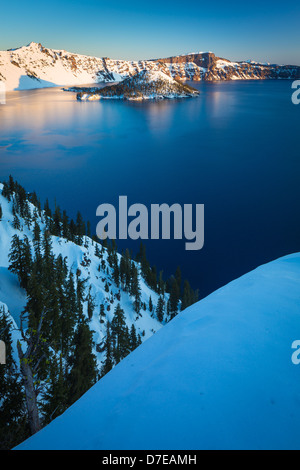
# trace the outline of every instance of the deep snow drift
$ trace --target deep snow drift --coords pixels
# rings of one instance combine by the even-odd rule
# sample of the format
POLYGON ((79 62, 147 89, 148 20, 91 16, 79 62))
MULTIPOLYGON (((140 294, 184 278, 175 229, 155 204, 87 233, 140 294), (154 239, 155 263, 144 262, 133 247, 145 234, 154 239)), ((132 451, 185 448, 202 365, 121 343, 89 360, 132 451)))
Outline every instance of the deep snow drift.
POLYGON ((61 416, 17 448, 24 449, 205 449, 300 449, 300 367, 294 366, 291 360, 293 341, 300 338, 300 254, 294 254, 262 266, 219 290, 184 311, 127 357, 61 416))

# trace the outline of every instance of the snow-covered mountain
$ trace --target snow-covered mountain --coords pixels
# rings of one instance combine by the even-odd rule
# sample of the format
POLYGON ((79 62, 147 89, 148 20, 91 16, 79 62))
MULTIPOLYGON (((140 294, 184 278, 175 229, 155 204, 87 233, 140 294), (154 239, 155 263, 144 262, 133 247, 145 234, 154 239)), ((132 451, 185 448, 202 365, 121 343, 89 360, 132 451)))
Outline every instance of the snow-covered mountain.
POLYGON ((267 63, 261 63, 253 61, 245 61, 233 62, 223 58, 217 57, 213 52, 199 52, 166 58, 157 60, 160 64, 167 66, 169 71, 174 78, 178 79, 199 81, 201 80, 208 81, 231 80, 264 79, 295 79, 300 77, 300 66, 271 64, 267 63))
POLYGON ((63 414, 45 428, 17 448, 21 449, 157 449, 300 449, 300 391, 299 368, 291 362, 293 340, 300 339, 300 253, 287 256, 265 265, 232 282, 181 313, 155 335, 129 355, 63 414))
POLYGON ((300 78, 300 67, 269 64, 263 64, 255 62, 233 62, 217 57, 212 52, 188 54, 161 59, 133 61, 117 60, 106 58, 99 58, 71 53, 64 50, 55 50, 44 47, 40 44, 32 42, 27 46, 0 52, 0 79, 5 83, 7 91, 56 86, 62 85, 67 86, 81 85, 102 82, 120 81, 143 70, 161 71, 174 78, 184 80, 213 80, 287 78, 293 79, 300 78))
MULTIPOLYGON (((120 83, 107 86, 103 88, 78 88, 77 99, 83 101, 87 100, 92 101, 102 99, 102 98, 109 99, 141 100, 162 99, 197 97, 200 93, 195 89, 174 79, 161 71, 143 70, 143 71, 125 79, 120 83)), ((71 88, 70 91, 75 90, 71 88)))
MULTIPOLYGON (((94 313, 89 322, 90 329, 94 332, 93 337, 95 345, 94 352, 100 369, 104 357, 101 351, 101 345, 106 333, 106 320, 111 321, 114 315, 114 309, 119 304, 124 311, 127 326, 129 330, 133 323, 143 342, 162 327, 155 314, 155 310, 159 297, 157 293, 150 289, 140 274, 139 281, 141 292, 141 302, 146 306, 146 310, 142 309, 138 315, 134 309, 133 300, 129 293, 124 291, 121 287, 117 287, 113 279, 112 274, 107 262, 108 252, 103 248, 102 260, 106 265, 106 269, 100 269, 100 259, 95 253, 96 245, 101 246, 88 237, 85 237, 84 244, 80 246, 62 237, 51 236, 53 252, 56 257, 60 255, 67 260, 68 269, 75 275, 79 273, 79 279, 87 281, 84 295, 86 299, 90 293, 94 300, 94 313), (105 317, 101 323, 99 313, 101 303, 105 308, 105 317), (149 301, 150 297, 153 304, 153 312, 149 311, 149 301)), ((26 292, 21 288, 17 276, 8 270, 9 262, 8 255, 10 251, 13 236, 18 235, 22 240, 26 235, 32 246, 33 238, 33 225, 29 228, 24 220, 20 217, 21 231, 13 227, 13 201, 8 201, 2 194, 3 185, 0 183, 0 205, 3 214, 0 220, 0 307, 4 306, 6 311, 9 311, 16 325, 20 326, 20 315, 26 304, 27 300, 26 292)), ((45 230, 45 221, 39 218, 38 222, 42 230, 45 230)), ((84 313, 87 318, 87 302, 85 302, 84 313)), ((30 203, 31 212, 34 213, 35 207, 30 203)), ((18 334, 14 338, 20 338, 18 334)), ((167 300, 168 295, 165 294, 167 300)))

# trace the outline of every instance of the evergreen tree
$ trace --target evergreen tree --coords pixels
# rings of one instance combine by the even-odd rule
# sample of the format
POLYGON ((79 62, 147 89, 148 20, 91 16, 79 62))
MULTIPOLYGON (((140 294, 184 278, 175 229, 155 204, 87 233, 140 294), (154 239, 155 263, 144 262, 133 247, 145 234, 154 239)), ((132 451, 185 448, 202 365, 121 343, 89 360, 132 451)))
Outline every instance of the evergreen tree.
POLYGON ((50 208, 48 199, 46 199, 44 206, 44 212, 47 218, 51 218, 52 216, 52 212, 50 208))
POLYGON ((158 300, 158 303, 156 309, 156 315, 159 322, 162 322, 164 318, 164 308, 165 304, 164 300, 162 296, 160 296, 158 300))
POLYGON ((119 303, 118 303, 115 309, 113 319, 111 323, 112 340, 114 345, 113 352, 114 359, 117 364, 121 360, 129 353, 130 349, 130 345, 129 334, 128 329, 126 325, 124 312, 119 303))
POLYGON ((95 384, 97 376, 96 360, 92 350, 93 346, 92 333, 88 325, 82 317, 81 320, 77 327, 74 337, 74 342, 73 353, 69 359, 70 372, 68 378, 68 402, 71 404, 80 398, 91 386, 95 384))
POLYGON ((92 296, 91 291, 91 287, 93 286, 90 286, 89 291, 87 298, 87 311, 89 320, 91 320, 92 319, 95 307, 95 298, 92 296))
POLYGON ((61 335, 62 340, 61 342, 62 352, 66 357, 70 349, 73 339, 74 334, 74 330, 77 318, 79 314, 77 306, 77 298, 73 274, 70 271, 68 278, 65 279, 64 284, 64 301, 62 313, 61 318, 61 335))
POLYGON ((176 279, 173 279, 170 295, 169 300, 169 311, 170 319, 174 318, 177 315, 180 297, 180 291, 176 279))
POLYGON ((15 230, 21 230, 21 224, 19 219, 17 215, 15 214, 14 216, 12 225, 15 230))
POLYGON ((51 361, 50 370, 50 377, 49 375, 47 390, 43 394, 42 408, 43 414, 43 422, 45 425, 49 423, 54 419, 60 415, 66 410, 68 406, 67 401, 68 394, 67 383, 64 372, 62 358, 61 353, 59 357, 60 358, 52 357, 51 361))
POLYGON ((9 187, 9 184, 6 182, 3 183, 2 196, 5 197, 9 202, 11 201, 12 193, 9 187))
POLYGON ((82 245, 83 241, 83 237, 86 233, 86 229, 85 224, 82 217, 81 213, 78 210, 77 214, 76 223, 76 242, 78 245, 82 245))
POLYGON ((100 306, 100 323, 104 323, 105 315, 105 308, 103 302, 100 306))
POLYGON ((99 248, 99 244, 97 243, 96 242, 95 249, 95 256, 98 256, 96 257, 101 258, 101 253, 99 248))
POLYGON ((136 325, 132 324, 130 332, 130 347, 131 351, 132 351, 137 348, 137 347, 140 343, 140 339, 137 335, 135 326, 136 325))
POLYGON ((12 324, 3 307, 0 312, 0 340, 4 341, 6 348, 6 365, 0 365, 0 450, 8 450, 18 444, 29 436, 29 430, 26 425, 25 416, 25 407, 23 395, 22 385, 17 366, 13 358, 12 335, 12 324))
POLYGON ((165 293, 165 283, 163 279, 163 271, 160 271, 159 276, 158 284, 157 289, 159 295, 164 295, 165 293))
POLYGON ((67 239, 70 240, 71 238, 70 228, 69 225, 69 220, 66 211, 63 211, 62 220, 62 236, 67 239))
POLYGON ((51 228, 51 233, 56 236, 61 236, 62 230, 62 218, 60 208, 58 205, 55 205, 55 210, 52 221, 51 228))
POLYGON ((131 288, 130 293, 134 298, 134 309, 136 313, 140 313, 141 305, 141 292, 139 284, 138 273, 137 268, 136 268, 134 263, 132 261, 131 266, 131 288))
POLYGON ((107 322, 106 329, 106 334, 104 346, 104 350, 106 354, 104 363, 101 369, 101 376, 103 376, 111 370, 113 366, 113 359, 112 344, 112 340, 110 328, 110 324, 111 323, 107 322))
POLYGON ((30 273, 32 266, 32 262, 31 249, 29 241, 26 235, 24 238, 24 240, 22 240, 15 234, 12 239, 11 249, 9 253, 9 263, 10 261, 9 269, 18 276, 20 283, 21 287, 26 288, 28 284, 30 273))
POLYGON ((193 293, 190 286, 189 282, 186 280, 185 279, 184 284, 183 293, 181 306, 181 310, 183 310, 189 306, 193 303, 193 293))
POLYGON ((119 267, 117 254, 115 253, 114 253, 112 261, 112 267, 113 271, 112 275, 114 282, 115 283, 117 287, 119 287, 120 281, 120 272, 119 267))

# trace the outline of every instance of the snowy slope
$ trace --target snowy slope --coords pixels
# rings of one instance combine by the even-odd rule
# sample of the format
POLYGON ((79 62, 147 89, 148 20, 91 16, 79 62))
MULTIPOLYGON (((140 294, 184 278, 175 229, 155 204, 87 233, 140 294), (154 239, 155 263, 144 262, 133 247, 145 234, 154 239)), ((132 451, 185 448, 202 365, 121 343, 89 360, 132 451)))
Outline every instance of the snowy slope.
MULTIPOLYGON (((105 307, 106 319, 112 320, 115 308, 119 302, 124 311, 127 325, 129 329, 133 323, 137 331, 142 335, 141 339, 144 341, 161 328, 162 324, 156 319, 155 315, 149 311, 149 301, 150 295, 155 309, 158 301, 158 294, 149 288, 140 275, 141 301, 146 303, 147 310, 141 309, 141 316, 137 316, 133 306, 133 297, 116 286, 111 276, 111 272, 107 273, 99 270, 100 259, 95 255, 95 242, 86 236, 84 246, 80 246, 63 238, 52 236, 53 251, 56 256, 60 254, 67 259, 68 268, 75 274, 80 269, 80 279, 87 280, 85 291, 87 297, 91 285, 91 294, 95 300, 94 314, 88 325, 94 333, 93 337, 95 344, 95 353, 100 369, 103 353, 97 352, 96 345, 100 345, 106 333, 106 323, 100 323, 99 313, 102 302, 105 307), (105 283, 108 283, 110 292, 105 291, 105 283), (120 294, 120 300, 116 296, 120 294)), ((19 326, 19 316, 26 303, 26 292, 20 288, 17 277, 8 270, 9 263, 8 256, 13 235, 17 234, 21 239, 26 235, 31 242, 33 238, 33 231, 27 227, 23 221, 22 231, 17 230, 12 227, 13 216, 12 211, 12 203, 2 196, 3 185, 0 183, 0 203, 3 213, 0 223, 0 302, 6 305, 15 323, 19 326)), ((42 230, 46 227, 39 218, 39 224, 42 230)), ((104 249, 103 259, 107 262, 107 253, 104 249)), ((85 314, 87 317, 87 302, 85 302, 85 314)))
MULTIPOLYGON (((21 47, 17 49, 6 51, 0 51, 0 80, 4 81, 7 91, 14 90, 21 90, 35 88, 41 88, 62 85, 80 85, 100 82, 103 81, 117 81, 134 74, 144 69, 147 63, 143 61, 125 61, 113 60, 105 58, 99 58, 71 53, 64 50, 55 50, 46 48, 39 44, 32 42, 27 46, 21 47)), ((161 65, 153 63, 149 63, 149 67, 157 70, 161 65)))
POLYGON ((68 91, 78 91, 77 99, 81 101, 92 101, 102 99, 114 99, 137 100, 168 99, 194 97, 198 96, 199 92, 195 89, 176 80, 161 71, 144 70, 131 77, 125 79, 119 84, 108 85, 101 89, 93 87, 87 88, 76 87, 68 89, 68 91))
POLYGON ((181 313, 155 335, 126 358, 62 415, 37 434, 18 447, 20 449, 206 449, 300 449, 300 391, 299 368, 291 363, 291 343, 300 337, 300 253, 284 257, 261 267, 234 281, 181 313))
POLYGON ((144 70, 161 71, 174 78, 183 80, 208 81, 214 80, 249 79, 270 79, 282 78, 295 79, 300 78, 300 66, 281 66, 274 64, 261 64, 253 61, 247 62, 234 62, 216 57, 212 52, 200 53, 193 53, 161 59, 133 61, 117 60, 106 58, 100 58, 77 54, 61 50, 52 50, 32 41, 28 46, 6 51, 0 51, 0 81, 4 81, 7 91, 49 87, 62 85, 67 86, 82 85, 103 82, 120 81, 144 70))

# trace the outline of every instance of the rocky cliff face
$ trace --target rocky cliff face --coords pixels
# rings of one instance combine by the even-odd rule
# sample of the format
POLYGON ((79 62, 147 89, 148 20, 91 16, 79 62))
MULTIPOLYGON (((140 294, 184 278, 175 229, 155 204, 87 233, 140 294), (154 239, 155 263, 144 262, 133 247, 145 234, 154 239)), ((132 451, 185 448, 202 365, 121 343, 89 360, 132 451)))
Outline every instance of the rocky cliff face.
POLYGON ((198 81, 250 79, 300 79, 300 66, 265 64, 254 62, 233 62, 217 57, 213 52, 195 53, 161 59, 134 61, 117 60, 106 58, 99 58, 71 53, 63 50, 53 50, 36 43, 31 43, 27 46, 12 50, 0 52, 0 80, 5 83, 7 90, 15 90, 63 85, 78 85, 89 84, 103 81, 107 82, 120 81, 144 70, 156 72, 160 71, 176 79, 198 81))
POLYGON ((197 81, 202 80, 209 81, 247 79, 296 79, 300 77, 300 66, 282 66, 274 64, 263 64, 256 62, 232 62, 226 59, 220 58, 210 51, 206 53, 196 53, 162 59, 155 61, 167 67, 169 71, 174 78, 185 80, 193 80, 197 81))

